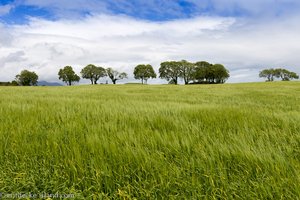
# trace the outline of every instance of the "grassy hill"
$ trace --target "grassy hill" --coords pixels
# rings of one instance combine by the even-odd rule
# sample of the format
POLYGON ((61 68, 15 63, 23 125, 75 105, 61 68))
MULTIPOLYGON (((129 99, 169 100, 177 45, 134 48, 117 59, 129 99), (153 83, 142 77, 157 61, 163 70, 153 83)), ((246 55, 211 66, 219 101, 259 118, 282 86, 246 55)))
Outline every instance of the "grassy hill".
POLYGON ((49 193, 74 194, 77 199, 103 198, 138 199, 199 199, 203 198, 238 199, 297 199, 300 195, 300 82, 276 82, 268 83, 175 86, 171 85, 106 85, 63 87, 0 87, 0 139, 2 144, 0 148, 0 189, 2 193, 30 192, 34 194, 49 193))

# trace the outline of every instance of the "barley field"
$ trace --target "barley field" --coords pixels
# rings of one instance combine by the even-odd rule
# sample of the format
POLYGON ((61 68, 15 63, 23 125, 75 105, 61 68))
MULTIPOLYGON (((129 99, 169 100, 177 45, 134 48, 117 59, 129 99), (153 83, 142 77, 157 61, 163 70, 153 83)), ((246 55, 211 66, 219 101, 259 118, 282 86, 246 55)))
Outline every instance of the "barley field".
POLYGON ((300 82, 273 82, 271 83, 255 83, 212 85, 107 85, 60 87, 0 87, 0 191, 1 195, 26 193, 39 194, 73 194, 75 199, 299 199, 300 195, 300 82))

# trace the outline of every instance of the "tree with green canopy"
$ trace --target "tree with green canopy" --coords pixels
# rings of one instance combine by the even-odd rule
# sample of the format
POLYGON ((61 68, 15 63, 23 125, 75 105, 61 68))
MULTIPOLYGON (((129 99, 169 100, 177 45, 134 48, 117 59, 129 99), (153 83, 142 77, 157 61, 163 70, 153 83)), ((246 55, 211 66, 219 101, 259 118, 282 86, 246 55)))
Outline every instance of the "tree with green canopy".
POLYGON ((15 79, 18 84, 18 85, 25 86, 36 86, 38 82, 38 75, 34 72, 33 72, 26 70, 22 70, 20 74, 16 75, 16 79, 15 79))
POLYGON ((195 70, 194 79, 201 83, 208 82, 209 82, 209 78, 211 73, 210 74, 210 69, 212 65, 212 64, 209 63, 205 61, 200 61, 195 63, 195 70))
POLYGON ((183 79, 185 84, 187 84, 192 80, 194 79, 195 73, 195 64, 192 63, 185 60, 183 60, 178 62, 177 62, 180 67, 181 73, 180 72, 180 77, 183 79))
POLYGON ((66 83, 67 85, 71 86, 73 82, 78 82, 80 81, 80 77, 76 74, 71 66, 65 66, 64 68, 59 70, 58 75, 59 75, 59 79, 66 83))
POLYGON ((111 80, 114 83, 112 84, 116 84, 116 81, 119 80, 127 78, 127 74, 124 72, 119 72, 115 70, 114 70, 111 68, 107 68, 106 71, 107 75, 111 80))
POLYGON ((195 79, 198 80, 199 83, 218 83, 216 84, 224 83, 230 76, 229 71, 221 64, 211 64, 205 61, 195 62, 196 69, 195 67, 195 79))
POLYGON ((147 80, 150 78, 156 78, 156 74, 153 68, 150 64, 145 65, 143 64, 139 64, 141 65, 137 65, 134 70, 133 75, 134 73, 134 78, 137 79, 141 79, 143 85, 144 84, 144 80, 147 85, 147 80))
POLYGON ((89 79, 91 82, 91 84, 97 84, 97 82, 101 77, 105 77, 106 75, 106 70, 104 68, 95 66, 96 65, 90 64, 88 65, 81 70, 81 72, 82 78, 87 79, 89 79))
POLYGON ((274 81, 274 76, 275 78, 277 74, 276 71, 272 68, 268 69, 265 69, 261 71, 260 70, 259 77, 262 78, 267 78, 268 83, 269 82, 274 81))
POLYGON ((160 64, 159 72, 160 76, 158 77, 165 79, 171 83, 174 83, 176 86, 178 83, 178 77, 179 79, 182 73, 181 70, 181 66, 179 62, 173 61, 167 61, 160 64))
POLYGON ((230 77, 229 72, 222 64, 214 64, 212 67, 214 76, 213 77, 213 82, 218 84, 221 83, 225 83, 226 80, 230 77))
POLYGON ((275 74, 276 78, 281 78, 282 81, 288 81, 294 79, 299 79, 299 76, 294 72, 292 72, 286 69, 278 68, 276 69, 275 70, 275 74))

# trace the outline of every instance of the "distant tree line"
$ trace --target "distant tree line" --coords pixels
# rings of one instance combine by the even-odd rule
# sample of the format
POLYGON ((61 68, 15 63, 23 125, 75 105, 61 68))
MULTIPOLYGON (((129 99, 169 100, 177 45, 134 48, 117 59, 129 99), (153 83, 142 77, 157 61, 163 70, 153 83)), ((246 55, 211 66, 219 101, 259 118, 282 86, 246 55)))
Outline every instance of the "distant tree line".
MULTIPOLYGON (((211 64, 207 62, 203 61, 195 63, 192 63, 185 60, 180 61, 169 61, 161 63, 159 70, 159 78, 165 79, 171 84, 178 84, 178 80, 183 79, 185 84, 190 84, 191 82, 194 84, 217 84, 224 83, 229 77, 229 72, 223 65, 219 64, 211 64)), ((117 80, 126 79, 129 76, 124 72, 120 72, 111 68, 106 69, 102 67, 89 64, 81 70, 81 77, 85 79, 89 79, 91 82, 91 84, 97 84, 97 82, 100 78, 105 77, 110 78, 113 84, 116 84, 117 80)), ((135 67, 133 74, 135 79, 140 79, 142 84, 147 83, 148 79, 158 77, 153 68, 150 64, 140 64, 135 67)), ((71 66, 67 66, 59 70, 59 78, 70 86, 74 82, 78 82, 80 78, 73 70, 71 66)))
MULTIPOLYGON (((102 67, 98 67, 92 64, 89 64, 81 70, 81 74, 82 78, 91 80, 91 84, 97 84, 97 81, 101 78, 106 76, 110 78, 113 84, 116 84, 117 80, 121 80, 122 79, 127 78, 127 74, 124 72, 120 72, 111 68, 106 69, 102 67)), ((70 86, 71 84, 75 82, 79 82, 80 78, 74 71, 71 66, 65 66, 64 68, 60 69, 58 75, 59 75, 59 79, 66 83, 66 84, 70 86)))
POLYGON ((159 70, 160 76, 158 77, 165 79, 171 83, 178 84, 178 79, 183 79, 185 84, 190 84, 191 82, 194 84, 220 84, 224 83, 230 77, 229 72, 222 64, 211 64, 205 61, 202 61, 194 63, 189 62, 185 60, 180 61, 169 61, 161 63, 159 70))
POLYGON ((0 82, 0 86, 18 86, 19 84, 15 81, 11 81, 13 82, 0 82))
MULTIPOLYGON (((178 80, 183 79, 185 84, 217 84, 224 83, 229 77, 229 72, 223 65, 219 64, 211 64, 205 61, 193 63, 184 60, 180 61, 169 61, 161 63, 159 70, 159 78, 165 79, 171 84, 178 84, 178 80)), ((81 70, 80 74, 82 78, 90 80, 91 84, 97 84, 97 82, 100 78, 107 77, 111 80, 114 85, 117 81, 123 79, 128 78, 128 75, 124 72, 120 72, 111 68, 104 69, 104 67, 93 65, 95 64, 89 64, 81 70)), ((148 79, 158 77, 153 68, 150 64, 138 64, 134 69, 133 74, 135 79, 140 79, 142 84, 147 83, 148 79)), ((67 66, 61 69, 60 68, 58 75, 60 80, 64 81, 67 85, 71 85, 75 82, 79 82, 80 76, 75 73, 71 66, 67 66)))
POLYGON ((286 69, 281 68, 277 68, 275 69, 271 68, 269 69, 265 69, 261 71, 260 70, 259 77, 262 78, 266 78, 268 82, 273 81, 274 81, 275 78, 279 78, 283 81, 288 81, 294 79, 299 79, 299 76, 294 72, 292 72, 286 69))
MULTIPOLYGON (((183 80, 185 84, 223 84, 230 77, 229 72, 222 64, 212 64, 205 61, 201 61, 193 63, 185 60, 179 61, 168 61, 160 63, 159 73, 158 77, 167 80, 169 84, 178 84, 179 80, 183 80)), ((128 75, 124 72, 120 72, 111 68, 106 68, 92 64, 89 64, 82 69, 80 73, 81 77, 77 75, 71 66, 66 66, 58 70, 58 78, 68 85, 72 85, 76 82, 79 82, 81 78, 90 80, 91 84, 97 84, 100 78, 107 77, 115 84, 119 80, 128 78, 128 75)), ((275 69, 271 68, 260 71, 259 77, 268 79, 266 81, 274 81, 275 78, 280 78, 284 81, 288 81, 294 79, 298 79, 299 77, 295 72, 291 72, 285 69, 279 68, 275 69)), ((0 82, 0 86, 7 85, 34 86, 38 84, 38 75, 34 72, 23 70, 20 74, 16 75, 15 80, 11 82, 0 82)), ((133 74, 135 79, 141 80, 142 84, 147 84, 148 79, 153 78, 157 78, 157 75, 153 68, 150 64, 139 64, 134 69, 133 74)))

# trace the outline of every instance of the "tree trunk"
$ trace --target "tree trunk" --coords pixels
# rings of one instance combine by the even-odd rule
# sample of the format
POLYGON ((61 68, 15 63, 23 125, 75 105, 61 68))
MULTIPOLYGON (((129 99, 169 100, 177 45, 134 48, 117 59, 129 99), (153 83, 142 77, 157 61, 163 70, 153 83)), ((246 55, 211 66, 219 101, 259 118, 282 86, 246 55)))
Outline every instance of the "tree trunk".
POLYGON ((112 80, 113 84, 116 84, 116 80, 112 80))
POLYGON ((189 81, 188 80, 186 77, 184 80, 185 81, 185 85, 187 85, 189 81))
POLYGON ((174 80, 175 85, 177 85, 178 82, 176 77, 174 80))

